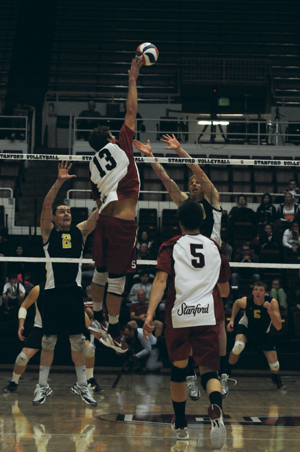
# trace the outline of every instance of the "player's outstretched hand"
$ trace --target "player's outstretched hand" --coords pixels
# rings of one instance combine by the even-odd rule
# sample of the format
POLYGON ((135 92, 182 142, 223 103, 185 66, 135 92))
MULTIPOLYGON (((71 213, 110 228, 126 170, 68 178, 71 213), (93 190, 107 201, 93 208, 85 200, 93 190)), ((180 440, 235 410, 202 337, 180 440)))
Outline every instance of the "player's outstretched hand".
POLYGON ((58 164, 58 179, 63 180, 65 180, 76 177, 76 175, 70 175, 69 172, 73 164, 65 161, 63 161, 58 164))
POLYGON ((153 331, 155 327, 153 323, 153 317, 147 314, 143 327, 143 336, 148 342, 149 340, 148 336, 152 335, 152 331, 153 331))
POLYGON ((136 56, 132 61, 131 63, 131 67, 129 71, 128 70, 129 78, 134 78, 132 79, 137 80, 138 76, 139 76, 139 72, 142 65, 142 59, 138 59, 136 56))
POLYGON ((168 144, 164 149, 168 149, 176 151, 180 149, 180 144, 178 140, 176 138, 174 134, 172 134, 172 138, 169 134, 165 134, 160 140, 168 144))
POLYGON ((151 151, 150 140, 147 140, 147 144, 145 145, 138 141, 139 140, 134 140, 133 142, 135 147, 147 157, 153 157, 153 155, 151 151))

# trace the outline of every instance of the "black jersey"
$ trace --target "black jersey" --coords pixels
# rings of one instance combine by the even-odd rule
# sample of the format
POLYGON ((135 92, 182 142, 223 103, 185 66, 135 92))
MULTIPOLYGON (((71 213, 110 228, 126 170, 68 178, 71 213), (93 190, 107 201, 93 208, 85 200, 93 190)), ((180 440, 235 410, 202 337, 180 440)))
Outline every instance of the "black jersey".
MULTIPOLYGON (((61 258, 81 258, 82 256, 84 245, 81 231, 75 226, 71 226, 70 231, 62 231, 54 227, 51 232, 48 240, 44 247, 46 257, 61 258)), ((81 264, 77 263, 58 263, 46 262, 46 281, 45 290, 50 289, 68 286, 75 286, 73 285, 81 286, 81 264)))
MULTIPOLYGON (((245 310, 244 316, 242 318, 239 323, 243 324, 248 327, 250 334, 260 334, 269 333, 272 323, 270 316, 266 308, 262 305, 258 305, 254 303, 254 299, 253 295, 248 297, 247 298, 247 304, 245 310)), ((272 297, 268 296, 265 296, 265 301, 271 302, 272 297)))
POLYGON ((200 227, 200 233, 205 236, 214 239, 220 246, 221 242, 220 234, 221 228, 221 222, 222 210, 215 209, 204 197, 199 203, 203 206, 206 216, 202 223, 200 227))

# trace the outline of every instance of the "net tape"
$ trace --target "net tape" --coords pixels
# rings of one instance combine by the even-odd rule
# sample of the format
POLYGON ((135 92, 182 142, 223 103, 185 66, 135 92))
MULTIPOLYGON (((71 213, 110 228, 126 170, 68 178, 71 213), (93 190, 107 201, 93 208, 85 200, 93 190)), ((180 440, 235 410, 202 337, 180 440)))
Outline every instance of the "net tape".
MULTIPOLYGON (((202 158, 194 157, 190 158, 168 157, 134 157, 135 162, 139 163, 161 163, 184 164, 190 164, 195 163, 201 165, 201 164, 230 165, 255 166, 300 166, 300 160, 281 160, 269 159, 265 160, 251 159, 214 158, 202 158)), ((0 160, 13 160, 28 161, 32 160, 58 161, 56 162, 65 161, 73 162, 78 161, 83 162, 87 162, 93 159, 93 155, 68 155, 46 154, 34 154, 0 153, 0 160)))

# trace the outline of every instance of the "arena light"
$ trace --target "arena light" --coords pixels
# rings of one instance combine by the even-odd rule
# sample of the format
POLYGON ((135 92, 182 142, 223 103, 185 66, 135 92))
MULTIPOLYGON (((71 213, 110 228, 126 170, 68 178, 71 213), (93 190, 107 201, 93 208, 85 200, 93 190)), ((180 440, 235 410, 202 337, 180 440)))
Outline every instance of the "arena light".
POLYGON ((212 121, 204 120, 200 120, 199 122, 198 120, 198 125, 220 125, 225 126, 229 125, 229 121, 212 121))

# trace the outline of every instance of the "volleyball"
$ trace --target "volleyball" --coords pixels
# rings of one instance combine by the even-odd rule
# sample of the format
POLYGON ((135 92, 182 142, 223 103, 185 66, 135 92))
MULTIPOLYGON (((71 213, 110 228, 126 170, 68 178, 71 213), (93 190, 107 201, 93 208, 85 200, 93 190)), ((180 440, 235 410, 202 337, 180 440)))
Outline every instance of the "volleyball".
POLYGON ((159 53, 156 47, 156 46, 151 43, 145 42, 147 43, 140 44, 137 49, 136 52, 138 58, 142 58, 142 63, 147 66, 153 65, 157 60, 159 55, 159 53))

